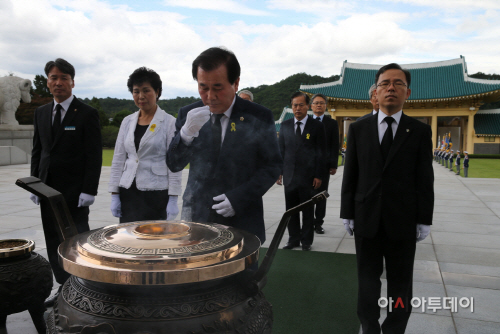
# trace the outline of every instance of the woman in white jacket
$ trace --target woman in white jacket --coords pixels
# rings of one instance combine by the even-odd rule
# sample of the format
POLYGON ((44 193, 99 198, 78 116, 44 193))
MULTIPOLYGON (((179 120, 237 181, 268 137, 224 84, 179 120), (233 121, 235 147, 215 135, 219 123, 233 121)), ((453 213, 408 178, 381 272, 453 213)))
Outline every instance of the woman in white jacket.
POLYGON ((142 67, 134 71, 128 79, 127 85, 139 110, 125 118, 121 124, 115 147, 108 190, 112 195, 111 211, 114 217, 120 217, 120 223, 144 220, 174 220, 178 214, 177 198, 181 193, 181 183, 182 171, 174 173, 169 170, 166 164, 166 153, 175 131, 175 118, 158 107, 156 103, 161 95, 162 89, 162 83, 158 74, 154 70, 142 67))

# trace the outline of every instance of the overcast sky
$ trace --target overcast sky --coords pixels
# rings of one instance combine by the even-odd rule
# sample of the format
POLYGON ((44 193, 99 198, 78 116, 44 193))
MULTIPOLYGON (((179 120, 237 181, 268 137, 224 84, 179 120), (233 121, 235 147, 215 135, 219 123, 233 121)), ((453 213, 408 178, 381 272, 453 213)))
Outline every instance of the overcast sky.
POLYGON ((65 58, 76 67, 74 94, 80 97, 106 97, 131 98, 126 86, 127 76, 140 66, 150 67, 159 73, 163 82, 163 98, 173 98, 177 96, 197 96, 196 84, 191 77, 191 63, 200 52, 212 46, 224 46, 236 53, 242 68, 240 88, 274 83, 298 72, 324 76, 339 74, 344 60, 355 63, 382 64, 397 62, 403 64, 439 61, 458 58, 462 55, 466 58, 469 74, 479 72, 500 74, 500 0, 381 0, 377 1, 281 0, 155 0, 151 1, 123 0, 0 0, 0 76, 10 73, 32 80, 36 74, 43 74, 44 63, 59 57, 65 58))

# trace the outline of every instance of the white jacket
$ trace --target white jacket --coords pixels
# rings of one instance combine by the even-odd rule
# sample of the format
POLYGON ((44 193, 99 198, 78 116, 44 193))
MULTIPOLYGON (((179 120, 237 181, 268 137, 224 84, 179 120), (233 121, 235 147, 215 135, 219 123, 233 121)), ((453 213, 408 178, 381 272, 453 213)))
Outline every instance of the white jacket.
POLYGON ((142 138, 140 142, 138 151, 136 151, 134 140, 134 133, 138 119, 139 111, 136 112, 124 118, 121 124, 116 143, 111 169, 111 173, 108 188, 108 192, 119 192, 119 187, 129 189, 135 177, 137 188, 142 191, 157 190, 163 190, 168 189, 169 195, 181 195, 181 185, 182 171, 175 173, 169 170, 166 164, 166 153, 175 132, 175 118, 164 111, 158 106, 156 112, 148 128, 142 138))

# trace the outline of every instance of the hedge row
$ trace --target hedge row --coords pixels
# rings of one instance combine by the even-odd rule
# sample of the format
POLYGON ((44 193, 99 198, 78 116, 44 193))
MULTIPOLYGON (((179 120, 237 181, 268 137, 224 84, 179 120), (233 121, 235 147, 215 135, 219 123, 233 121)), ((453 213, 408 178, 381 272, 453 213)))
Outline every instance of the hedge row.
POLYGON ((500 154, 468 154, 470 158, 483 159, 500 159, 500 154))

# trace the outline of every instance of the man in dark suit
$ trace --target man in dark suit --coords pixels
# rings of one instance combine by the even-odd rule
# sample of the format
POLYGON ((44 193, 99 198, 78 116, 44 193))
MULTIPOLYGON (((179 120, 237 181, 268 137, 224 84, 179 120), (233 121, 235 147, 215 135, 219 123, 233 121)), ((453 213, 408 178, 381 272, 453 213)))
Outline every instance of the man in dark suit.
MULTIPOLYGON (((339 130, 337 121, 324 114, 327 109, 327 99, 325 95, 321 94, 315 94, 311 99, 311 108, 314 114, 313 118, 319 121, 324 125, 326 146, 325 155, 325 173, 321 185, 317 190, 317 192, 328 191, 330 175, 335 175, 337 170, 339 150, 339 130)), ((324 234, 325 232, 322 226, 324 222, 324 218, 326 214, 326 200, 324 200, 315 205, 314 216, 314 228, 316 233, 320 234, 324 234)))
POLYGON ((358 121, 371 116, 377 114, 379 109, 379 105, 376 94, 375 93, 376 88, 376 84, 373 84, 369 89, 368 94, 370 99, 370 103, 371 103, 373 108, 372 112, 369 113, 364 115, 357 119, 357 121, 358 121))
MULTIPOLYGON (((291 103, 295 118, 282 122, 279 137, 280 152, 283 159, 283 170, 277 182, 278 185, 284 184, 286 210, 292 208, 310 199, 320 187, 325 176, 325 132, 323 124, 307 115, 309 107, 309 96, 301 92, 297 92, 292 95, 291 103)), ((302 216, 303 220, 301 229, 299 213, 292 216, 288 224, 289 239, 284 249, 291 249, 302 245, 302 250, 310 251, 314 236, 314 209, 310 207, 303 211, 302 216)))
POLYGON ((341 217, 349 234, 354 232, 358 272, 358 315, 361 322, 363 333, 380 333, 381 328, 384 333, 404 333, 411 311, 413 265, 416 246, 416 241, 422 240, 428 235, 432 221, 434 204, 431 127, 402 113, 403 104, 410 95, 410 73, 396 64, 390 64, 380 68, 376 76, 377 88, 376 92, 380 107, 379 114, 351 124, 348 134, 346 159, 341 196, 341 217), (383 271, 384 258, 386 269, 388 295, 391 306, 383 325, 379 326, 380 308, 378 303, 381 289, 380 277, 383 271))
POLYGON ((262 197, 278 178, 282 162, 279 150, 272 113, 266 108, 236 96, 240 74, 240 66, 234 54, 222 48, 215 47, 203 51, 192 63, 192 75, 197 82, 201 101, 181 108, 176 123, 176 135, 172 141, 167 154, 167 166, 174 172, 181 171, 189 162, 190 166, 188 182, 183 197, 182 219, 186 220, 217 223, 242 229, 254 234, 264 243, 265 237, 262 197))
MULTIPOLYGON (((31 175, 39 178, 49 186, 62 193, 79 233, 89 230, 88 218, 89 214, 89 206, 93 204, 97 191, 102 165, 102 144, 99 118, 97 110, 83 103, 72 94, 74 83, 75 70, 73 66, 63 59, 59 58, 54 61, 49 61, 44 68, 47 76, 47 86, 54 97, 54 101, 36 109, 34 116, 34 133, 31 163, 31 175)), ((60 243, 50 206, 41 200, 41 214, 49 260, 57 282, 62 285, 70 275, 61 268, 58 261, 57 249, 60 243)), ((35 195, 31 195, 31 199, 38 205, 40 200, 35 195)), ((50 298, 46 304, 51 305, 55 298, 50 298)))

